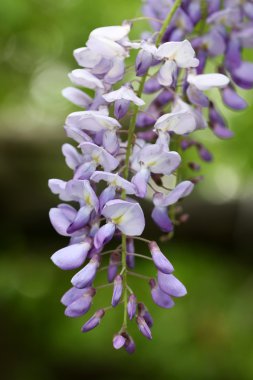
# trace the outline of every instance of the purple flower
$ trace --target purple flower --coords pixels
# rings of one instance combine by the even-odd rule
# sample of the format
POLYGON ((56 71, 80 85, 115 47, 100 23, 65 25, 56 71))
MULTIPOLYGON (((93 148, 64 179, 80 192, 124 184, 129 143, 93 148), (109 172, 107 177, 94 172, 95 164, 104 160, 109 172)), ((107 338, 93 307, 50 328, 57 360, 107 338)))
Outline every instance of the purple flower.
POLYGON ((113 307, 117 306, 117 305, 119 302, 122 295, 123 288, 122 281, 122 277, 121 275, 117 275, 114 280, 114 285, 112 299, 111 303, 113 307))
POLYGON ((91 239, 87 239, 85 242, 71 245, 61 249, 54 253, 51 257, 51 259, 54 263, 56 265, 60 268, 64 270, 70 270, 75 269, 81 266, 84 262, 91 247, 91 239))
POLYGON ((162 291, 158 285, 157 285, 155 280, 153 279, 152 278, 149 282, 151 289, 151 293, 154 303, 163 308, 164 308, 168 309, 173 307, 175 305, 174 302, 170 296, 162 291))
POLYGON ((174 267, 172 265, 169 261, 160 250, 156 242, 154 241, 153 241, 149 243, 149 248, 155 265, 161 272, 169 274, 173 272, 174 271, 174 267))
POLYGON ((105 206, 102 211, 102 215, 103 215, 108 219, 110 219, 113 224, 123 233, 129 236, 136 236, 141 235, 144 229, 145 223, 144 215, 142 210, 139 204, 131 202, 120 200, 113 200, 108 202, 105 206))
POLYGON ((158 284, 161 290, 168 295, 176 297, 181 297, 187 294, 186 288, 185 287, 174 275, 170 274, 166 274, 162 272, 158 271, 158 284))
POLYGON ((140 316, 137 316, 136 321, 138 325, 138 327, 140 331, 147 339, 151 340, 152 338, 152 336, 151 331, 144 318, 140 316))
POLYGON ((122 336, 124 335, 118 334, 114 336, 113 341, 113 347, 117 350, 121 348, 125 345, 126 340, 127 339, 122 336))
POLYGON ((98 255, 94 255, 86 266, 76 274, 72 278, 71 282, 75 287, 80 288, 84 288, 92 283, 93 280, 96 274, 97 268, 99 267, 100 261, 99 257, 98 255))
POLYGON ((149 327, 151 328, 153 325, 153 320, 148 310, 144 304, 142 303, 138 303, 138 315, 143 318, 148 326, 149 327))
POLYGON ((101 321, 101 320, 105 314, 105 311, 103 309, 99 309, 82 327, 81 331, 83 332, 87 332, 93 329, 99 325, 101 321))
POLYGON ((129 318, 131 321, 135 315, 137 307, 137 299, 135 295, 133 294, 131 294, 128 299, 127 309, 129 318))
POLYGON ((65 313, 66 316, 76 318, 74 317, 79 317, 87 313, 90 308, 92 304, 92 300, 96 293, 96 290, 93 288, 87 288, 89 289, 84 289, 83 294, 78 298, 66 306, 65 313))
POLYGON ((113 252, 110 257, 108 270, 107 274, 108 282, 112 283, 117 274, 119 265, 120 263, 120 258, 121 258, 119 253, 115 252, 113 252))
POLYGON ((134 255, 130 254, 135 252, 134 239, 130 238, 128 238, 127 241, 127 253, 129 253, 126 258, 127 266, 132 269, 135 267, 135 259, 134 255))
POLYGON ((156 193, 153 198, 153 203, 154 201, 155 206, 162 207, 169 206, 175 203, 180 199, 189 195, 192 191, 194 187, 194 184, 190 181, 184 181, 179 184, 167 195, 161 194, 163 193, 156 193))
POLYGON ((123 334, 125 338, 126 339, 125 344, 124 346, 127 352, 127 353, 132 354, 135 352, 135 344, 132 338, 132 337, 127 334, 123 333, 125 334, 123 334))

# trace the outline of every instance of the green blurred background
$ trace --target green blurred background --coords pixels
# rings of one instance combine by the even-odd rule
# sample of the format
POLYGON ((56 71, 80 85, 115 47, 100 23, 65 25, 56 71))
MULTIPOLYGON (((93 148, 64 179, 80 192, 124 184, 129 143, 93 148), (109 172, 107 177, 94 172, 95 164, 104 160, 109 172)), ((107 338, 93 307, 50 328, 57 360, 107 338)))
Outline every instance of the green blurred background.
MULTIPOLYGON (((174 241, 161 246, 175 266, 177 276, 186 284, 189 293, 187 297, 178 300, 175 308, 166 312, 153 305, 145 282, 131 280, 138 296, 146 302, 154 318, 153 341, 149 342, 139 334, 133 321, 130 330, 136 338, 137 353, 130 357, 124 352, 113 351, 111 343, 112 335, 119 330, 122 317, 121 306, 107 314, 99 328, 86 335, 80 334, 80 328, 86 317, 74 320, 65 318, 59 299, 68 288, 71 275, 54 267, 50 261, 50 255, 65 244, 64 238, 58 237, 48 223, 48 209, 57 203, 57 199, 48 192, 47 178, 69 178, 71 173, 66 167, 60 149, 66 138, 62 127, 65 116, 74 109, 60 94, 61 89, 68 85, 67 73, 76 66, 72 54, 73 49, 84 45, 90 31, 97 26, 112 25, 140 15, 141 2, 137 0, 1 0, 0 11, 1 70, 0 75, 0 141, 1 231, 0 249, 1 359, 1 379, 30 380, 86 378, 103 379, 115 378, 126 379, 142 378, 206 380, 212 379, 249 380, 253 378, 253 321, 252 224, 253 206, 252 202, 253 166, 253 110, 252 91, 244 92, 250 107, 239 114, 223 109, 235 134, 235 139, 221 142, 207 131, 198 135, 215 155, 214 163, 203 165, 204 180, 184 206, 191 215, 190 222, 178 229, 174 241)), ((105 307, 110 301, 110 290, 102 290, 97 302, 105 307)), ((138 269, 153 276, 153 268, 138 261, 138 269)), ((134 29, 133 37, 149 25, 138 23, 134 29)), ((154 226, 151 222, 146 231, 151 236, 158 236, 154 226)), ((246 52, 247 58, 253 60, 253 53, 246 52)), ((189 158, 194 159, 194 152, 188 152, 189 158)), ((145 246, 139 246, 138 251, 144 250, 145 246)))

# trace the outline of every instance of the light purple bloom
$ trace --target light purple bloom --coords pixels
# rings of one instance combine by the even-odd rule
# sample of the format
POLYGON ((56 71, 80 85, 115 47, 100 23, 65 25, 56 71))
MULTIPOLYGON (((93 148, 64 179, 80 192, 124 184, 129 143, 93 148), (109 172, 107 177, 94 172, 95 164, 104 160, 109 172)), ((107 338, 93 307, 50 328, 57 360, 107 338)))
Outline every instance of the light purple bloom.
POLYGON ((180 183, 167 195, 165 195, 161 193, 156 193, 153 198, 153 203, 154 201, 155 206, 162 207, 170 206, 171 205, 175 203, 180 199, 189 195, 192 191, 194 187, 194 184, 190 181, 184 181, 180 183))
POLYGON ((98 255, 94 255, 88 264, 76 274, 73 277, 71 281, 72 285, 76 287, 77 288, 84 288, 91 284, 96 274, 96 273, 98 266, 99 268, 100 260, 98 255))
POLYGON ((185 287, 174 275, 170 274, 166 274, 162 272, 158 271, 158 284, 162 291, 167 294, 171 296, 177 297, 181 297, 187 294, 186 288, 185 287))
POLYGON ((122 277, 121 275, 117 275, 114 280, 114 285, 112 299, 111 303, 113 307, 117 306, 117 305, 119 302, 122 295, 123 287, 122 281, 122 277))
POLYGON ((140 331, 147 339, 151 340, 152 338, 152 336, 151 331, 144 318, 140 316, 137 316, 136 320, 138 325, 138 327, 140 331))
POLYGON ((145 223, 144 215, 142 210, 139 204, 137 203, 120 200, 113 200, 108 202, 105 206, 102 211, 102 215, 103 215, 108 219, 123 233, 129 236, 136 236, 141 235, 144 229, 145 223))
POLYGON ((121 348, 125 345, 126 339, 127 338, 125 338, 120 334, 118 334, 114 336, 113 341, 113 347, 117 350, 121 348))
POLYGON ((77 244, 73 244, 59 250, 52 255, 51 259, 54 263, 56 265, 60 268, 64 270, 70 270, 75 269, 81 266, 84 262, 91 247, 91 239, 86 239, 86 241, 82 243, 77 244))
POLYGON ((131 294, 128 299, 127 309, 128 313, 129 319, 132 320, 136 313, 137 305, 137 299, 135 295, 133 294, 131 294))
POLYGON ((87 332, 93 329, 99 325, 101 321, 101 320, 105 314, 105 311, 103 309, 99 309, 82 327, 81 331, 83 332, 87 332))
POLYGON ((154 303, 163 308, 164 308, 168 309, 173 307, 175 305, 174 302, 170 296, 162 291, 158 285, 157 285, 155 280, 153 279, 152 278, 149 282, 151 289, 151 293, 154 303))
POLYGON ((113 252, 110 256, 109 265, 107 273, 108 282, 113 282, 113 281, 117 275, 118 269, 120 262, 120 258, 121 260, 120 254, 116 252, 113 252))
POLYGON ((71 303, 67 305, 66 309, 65 310, 65 314, 66 316, 74 318, 79 317, 87 313, 90 308, 92 304, 92 300, 96 293, 95 289, 90 287, 87 291, 83 292, 83 294, 78 298, 71 303))
POLYGON ((164 273, 170 274, 171 273, 174 271, 174 267, 172 265, 162 252, 161 253, 160 249, 155 241, 153 241, 149 243, 149 247, 154 263, 157 268, 158 269, 164 273))

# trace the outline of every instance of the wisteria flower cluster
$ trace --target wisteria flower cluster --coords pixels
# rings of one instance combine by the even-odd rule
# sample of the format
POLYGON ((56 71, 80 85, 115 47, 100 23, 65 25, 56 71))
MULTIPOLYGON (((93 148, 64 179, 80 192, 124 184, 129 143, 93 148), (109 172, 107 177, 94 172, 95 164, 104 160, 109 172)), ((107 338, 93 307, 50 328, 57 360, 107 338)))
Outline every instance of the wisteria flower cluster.
MULTIPOLYGON (((125 348, 128 353, 135 352, 135 344, 127 329, 128 322, 134 319, 140 331, 147 339, 151 339, 152 318, 146 306, 129 286, 129 276, 146 277, 135 272, 135 259, 150 259, 154 265, 154 278, 147 278, 152 299, 160 307, 167 309, 174 307, 176 298, 186 295, 186 288, 174 274, 174 267, 161 251, 157 242, 146 239, 142 232, 151 219, 171 238, 175 225, 188 219, 180 207, 175 207, 180 200, 189 195, 200 178, 181 178, 180 171, 184 150, 195 146, 201 160, 211 161, 212 155, 204 145, 191 136, 191 132, 202 131, 209 127, 219 138, 230 138, 233 133, 228 128, 214 101, 210 100, 206 91, 213 88, 219 89, 225 105, 235 110, 244 109, 248 104, 237 94, 236 85, 245 89, 253 87, 253 64, 242 60, 243 47, 253 47, 253 1, 226 0, 202 1, 146 0, 143 7, 144 17, 115 26, 102 27, 91 31, 86 46, 74 50, 74 56, 80 68, 74 70, 68 75, 75 87, 69 87, 63 90, 63 96, 82 109, 67 116, 65 124, 66 135, 78 145, 64 144, 62 150, 67 165, 74 173, 70 180, 51 179, 48 184, 52 192, 58 195, 62 203, 50 210, 50 221, 58 233, 69 238, 69 244, 53 254, 51 258, 55 265, 64 270, 79 270, 71 279, 72 286, 60 300, 65 307, 65 315, 69 317, 81 317, 90 310, 97 292, 104 287, 112 286, 111 306, 98 309, 82 326, 82 332, 86 332, 98 326, 107 311, 123 304, 123 324, 115 333, 113 344, 115 349, 125 348), (131 41, 129 35, 135 22, 147 18, 155 32, 144 32, 141 40, 131 41), (144 197, 153 202, 152 214, 144 216, 141 202, 144 197), (107 284, 96 286, 96 274, 103 269, 107 269, 107 284), (148 255, 137 253, 135 247, 136 239, 147 246, 148 255), (214 66, 214 73, 204 73, 208 61, 214 66), (135 68, 128 63, 131 52, 135 57, 135 68), (115 244, 115 249, 105 250, 106 244, 115 244), (132 78, 127 80, 132 69, 132 78)), ((199 170, 199 162, 186 163, 194 171, 199 170)))

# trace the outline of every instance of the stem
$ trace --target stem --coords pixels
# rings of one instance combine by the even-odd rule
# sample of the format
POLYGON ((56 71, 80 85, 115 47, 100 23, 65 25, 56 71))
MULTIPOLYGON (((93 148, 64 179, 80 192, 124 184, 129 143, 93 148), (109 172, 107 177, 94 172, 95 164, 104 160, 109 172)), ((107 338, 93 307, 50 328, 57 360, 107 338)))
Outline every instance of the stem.
POLYGON ((127 329, 127 286, 127 280, 126 261, 126 235, 122 234, 122 267, 123 273, 122 277, 123 287, 123 299, 124 307, 123 324, 122 329, 125 330, 127 329))
POLYGON ((135 237, 134 238, 134 239, 142 241, 148 244, 152 241, 138 236, 135 237))
POLYGON ((165 34, 166 30, 172 19, 172 18, 179 7, 180 7, 182 0, 176 0, 173 5, 167 17, 164 22, 160 31, 157 38, 156 45, 159 46, 162 40, 163 35, 165 34))
POLYGON ((135 253, 127 253, 128 256, 133 256, 142 258, 148 260, 153 261, 153 259, 152 258, 141 254, 135 253))
MULTIPOLYGON (((124 311, 123 324, 122 329, 126 331, 127 325, 127 268, 126 259, 127 255, 126 242, 126 235, 122 234, 122 267, 123 273, 122 277, 123 283, 123 295, 124 311)), ((136 104, 133 111, 133 115, 130 121, 128 132, 128 136, 126 154, 125 164, 125 168, 123 172, 123 177, 128 181, 129 171, 129 167, 130 157, 132 150, 133 140, 135 129, 137 116, 139 108, 136 104)), ((182 0, 176 0, 171 9, 161 28, 160 32, 158 34, 156 42, 156 46, 159 46, 162 40, 162 38, 173 16, 181 4, 182 0)), ((148 71, 141 79, 137 93, 137 97, 141 98, 146 80, 148 76, 148 71)), ((126 199, 126 193, 124 190, 122 193, 122 200, 126 199)), ((149 240, 139 238, 139 240, 145 241, 149 243, 149 240)), ((144 276, 140 277, 144 279, 144 276)))
POLYGON ((150 280, 150 277, 144 275, 134 272, 128 271, 127 273, 132 276, 142 279, 146 280, 150 280))

